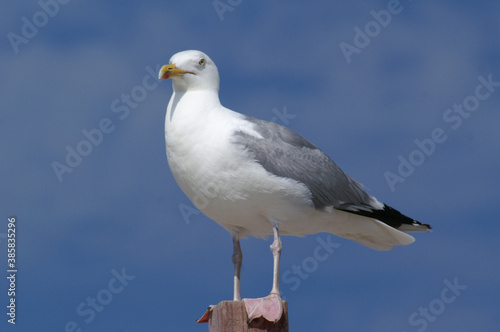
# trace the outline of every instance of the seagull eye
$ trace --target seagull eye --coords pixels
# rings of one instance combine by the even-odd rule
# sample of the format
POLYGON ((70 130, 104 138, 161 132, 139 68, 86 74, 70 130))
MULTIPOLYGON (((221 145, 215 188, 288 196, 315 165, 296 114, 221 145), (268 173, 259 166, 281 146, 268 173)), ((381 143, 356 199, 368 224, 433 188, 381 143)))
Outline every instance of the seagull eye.
POLYGON ((199 61, 199 65, 204 66, 205 62, 205 59, 203 58, 199 61))

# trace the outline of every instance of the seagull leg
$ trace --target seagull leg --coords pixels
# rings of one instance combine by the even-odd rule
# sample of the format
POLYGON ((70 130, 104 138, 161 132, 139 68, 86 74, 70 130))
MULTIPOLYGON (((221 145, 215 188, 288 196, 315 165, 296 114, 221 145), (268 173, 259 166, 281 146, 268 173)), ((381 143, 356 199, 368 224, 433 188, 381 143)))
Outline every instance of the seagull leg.
POLYGON ((243 257, 240 244, 239 238, 233 235, 233 252, 232 259, 234 266, 234 290, 233 301, 241 301, 240 281, 242 262, 243 257))
POLYGON ((274 262, 273 275, 273 286, 270 295, 263 298, 251 299, 242 299, 244 300, 248 316, 248 322, 250 322, 254 319, 258 318, 262 316, 267 320, 272 322, 276 322, 281 318, 283 311, 283 306, 279 290, 279 266, 282 247, 282 243, 280 239, 278 227, 273 225, 274 240, 270 247, 273 257, 274 262))
MULTIPOLYGON (((241 269, 242 265, 242 261, 243 257, 240 244, 239 237, 233 235, 232 239, 233 241, 233 252, 232 259, 234 266, 234 290, 233 301, 241 301, 240 282, 241 269)), ((197 320, 198 323, 205 323, 209 322, 211 312, 212 312, 215 306, 214 305, 210 305, 207 310, 200 319, 197 320)))
POLYGON ((278 227, 274 226, 273 225, 274 240, 270 247, 271 251, 273 255, 274 264, 273 271, 273 284, 271 294, 276 294, 280 295, 279 286, 279 271, 280 259, 282 248, 282 243, 280 238, 279 233, 278 227))

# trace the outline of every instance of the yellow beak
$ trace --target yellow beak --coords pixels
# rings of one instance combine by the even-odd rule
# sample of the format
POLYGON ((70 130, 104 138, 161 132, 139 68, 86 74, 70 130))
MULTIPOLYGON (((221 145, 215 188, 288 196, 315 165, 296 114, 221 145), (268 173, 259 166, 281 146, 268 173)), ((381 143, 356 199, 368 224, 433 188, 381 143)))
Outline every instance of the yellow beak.
POLYGON ((162 66, 159 72, 159 79, 164 79, 166 80, 172 77, 175 77, 180 76, 186 73, 194 74, 195 73, 176 68, 176 64, 169 64, 162 66))

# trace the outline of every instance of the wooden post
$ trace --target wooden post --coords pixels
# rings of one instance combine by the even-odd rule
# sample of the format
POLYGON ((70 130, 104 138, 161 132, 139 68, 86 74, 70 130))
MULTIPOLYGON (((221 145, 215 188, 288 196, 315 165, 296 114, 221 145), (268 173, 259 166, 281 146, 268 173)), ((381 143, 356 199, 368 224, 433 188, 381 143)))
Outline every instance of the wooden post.
POLYGON ((261 317, 247 324, 248 316, 246 311, 244 302, 240 301, 222 301, 216 306, 215 306, 210 314, 209 321, 209 332, 261 332, 265 331, 270 332, 288 332, 288 317, 287 302, 283 300, 283 314, 280 320, 276 323, 270 322, 261 317))

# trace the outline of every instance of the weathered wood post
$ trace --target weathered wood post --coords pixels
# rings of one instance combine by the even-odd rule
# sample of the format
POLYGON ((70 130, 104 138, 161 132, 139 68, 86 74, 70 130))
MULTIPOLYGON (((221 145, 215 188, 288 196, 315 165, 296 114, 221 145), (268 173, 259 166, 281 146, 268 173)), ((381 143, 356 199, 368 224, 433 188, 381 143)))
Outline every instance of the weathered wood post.
POLYGON ((240 301, 222 301, 210 310, 198 322, 209 322, 209 332, 261 332, 265 331, 270 332, 288 332, 288 315, 287 302, 283 300, 283 314, 279 321, 275 323, 267 321, 263 318, 254 319, 251 323, 247 323, 248 317, 244 302, 240 301))

